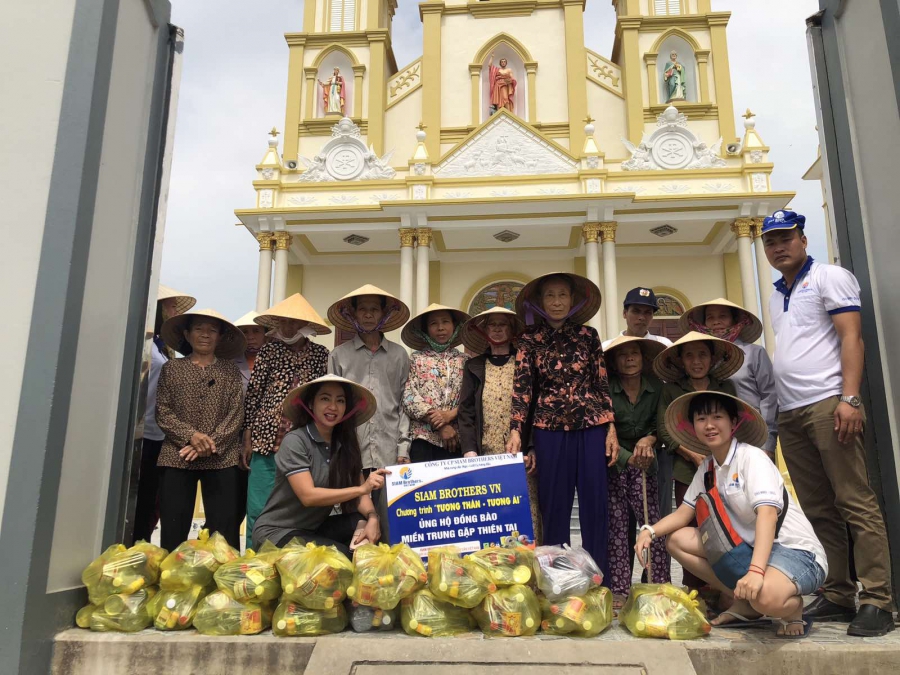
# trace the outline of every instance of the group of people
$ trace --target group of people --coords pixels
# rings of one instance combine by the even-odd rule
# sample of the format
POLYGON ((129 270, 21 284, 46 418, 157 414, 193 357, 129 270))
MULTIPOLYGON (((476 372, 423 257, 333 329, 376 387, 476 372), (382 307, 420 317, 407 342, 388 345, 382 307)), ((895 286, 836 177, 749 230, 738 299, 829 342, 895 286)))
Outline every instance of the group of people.
POLYGON ((622 303, 626 331, 605 343, 587 322, 600 309, 600 291, 590 280, 568 272, 538 276, 520 291, 513 311, 498 306, 474 316, 434 303, 412 317, 404 302, 375 286, 363 286, 332 304, 327 314, 332 325, 355 336, 331 351, 310 339, 331 330, 302 295, 295 294, 259 315, 251 313, 234 324, 212 310, 190 311, 194 298, 160 288, 134 537, 150 537, 158 508, 163 547, 172 549, 188 535, 199 480, 207 524, 238 547, 240 524, 246 515, 247 545, 284 544, 296 535, 349 553, 361 543, 387 540, 385 466, 487 454, 522 454, 537 544, 567 544, 576 490, 583 545, 598 563, 618 603, 630 589, 634 551, 656 584, 670 581, 670 554, 684 566, 686 586, 719 589, 728 608, 715 624, 740 625, 766 616, 780 619, 779 636, 803 637, 814 620, 850 620, 850 635, 882 635, 893 628, 889 557, 883 519, 866 473, 860 388, 862 372, 859 287, 851 273, 807 257, 803 215, 781 210, 764 222, 763 238, 768 261, 783 274, 771 301, 778 347, 773 365, 764 349, 755 344, 763 329, 757 316, 722 298, 695 306, 680 317, 683 336, 674 344, 647 331, 657 307, 651 288, 633 288, 622 303), (778 437, 802 508, 789 496, 773 458, 778 437), (859 612, 848 562, 852 545, 861 588, 859 612), (384 336, 402 326, 401 339, 412 353, 384 336), (800 595, 822 592, 805 610, 800 595), (721 549, 711 549, 710 527, 721 549))

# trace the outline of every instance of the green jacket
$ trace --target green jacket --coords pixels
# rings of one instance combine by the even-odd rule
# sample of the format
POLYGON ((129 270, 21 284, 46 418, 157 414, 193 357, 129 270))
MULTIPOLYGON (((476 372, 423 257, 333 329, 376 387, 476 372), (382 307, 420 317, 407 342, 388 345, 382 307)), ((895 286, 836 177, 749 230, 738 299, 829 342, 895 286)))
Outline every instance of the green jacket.
MULTIPOLYGON (((632 404, 617 374, 609 374, 609 381, 615 416, 615 426, 620 447, 617 468, 621 471, 626 469, 628 461, 633 454, 635 444, 642 438, 649 435, 657 436, 657 414, 660 396, 663 388, 661 381, 653 375, 642 375, 637 402, 632 404)), ((655 458, 647 473, 653 475, 658 470, 655 458)))

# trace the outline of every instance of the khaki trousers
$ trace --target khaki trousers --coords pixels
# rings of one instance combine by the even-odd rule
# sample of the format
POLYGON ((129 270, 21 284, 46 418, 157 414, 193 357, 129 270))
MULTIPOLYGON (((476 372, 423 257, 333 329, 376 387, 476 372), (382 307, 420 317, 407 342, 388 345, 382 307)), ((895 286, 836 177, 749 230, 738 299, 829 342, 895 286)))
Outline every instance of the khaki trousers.
POLYGON ((847 525, 852 535, 857 575, 863 587, 860 597, 860 604, 870 604, 891 612, 890 558, 884 522, 878 501, 868 482, 864 441, 860 433, 848 444, 841 444, 834 429, 834 413, 840 397, 834 396, 804 407, 780 413, 777 421, 783 455, 801 506, 825 550, 829 568, 824 587, 824 596, 830 601, 846 607, 855 607, 857 587, 850 577, 847 525))

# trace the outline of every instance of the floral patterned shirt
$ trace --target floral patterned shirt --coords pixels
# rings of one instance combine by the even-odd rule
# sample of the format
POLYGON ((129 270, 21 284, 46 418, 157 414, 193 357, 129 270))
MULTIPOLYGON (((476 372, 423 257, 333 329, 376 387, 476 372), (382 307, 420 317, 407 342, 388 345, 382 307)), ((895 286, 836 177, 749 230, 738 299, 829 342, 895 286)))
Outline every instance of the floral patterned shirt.
POLYGON ((528 416, 530 405, 534 405, 533 427, 542 429, 570 431, 602 425, 615 421, 606 366, 598 333, 594 328, 567 322, 557 330, 544 323, 533 332, 525 334, 519 337, 510 429, 521 433, 528 416))
POLYGON ((251 431, 251 443, 253 451, 265 455, 277 452, 282 438, 291 428, 291 423, 282 416, 282 404, 288 393, 294 388, 326 374, 329 352, 327 348, 317 343, 307 342, 305 348, 297 352, 283 342, 273 340, 262 347, 258 353, 247 389, 245 400, 245 427, 251 431))
MULTIPOLYGON (((456 349, 449 349, 441 353, 429 349, 413 352, 410 358, 410 370, 403 397, 403 406, 410 419, 410 439, 422 439, 438 447, 442 447, 442 440, 439 432, 432 429, 426 417, 429 411, 437 409, 453 409, 459 405, 464 366, 469 357, 456 349)), ((458 430, 457 421, 453 420, 452 426, 458 430)))

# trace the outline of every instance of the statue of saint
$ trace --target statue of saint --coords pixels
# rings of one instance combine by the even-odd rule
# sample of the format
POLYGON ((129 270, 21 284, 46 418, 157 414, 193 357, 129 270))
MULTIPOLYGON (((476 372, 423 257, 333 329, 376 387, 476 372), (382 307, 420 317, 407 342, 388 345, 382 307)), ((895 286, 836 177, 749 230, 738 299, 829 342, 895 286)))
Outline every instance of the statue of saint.
POLYGON ((514 113, 515 97, 517 82, 512 71, 508 66, 507 59, 501 58, 499 62, 500 68, 493 66, 494 56, 492 53, 489 62, 490 108, 491 114, 495 113, 501 108, 505 108, 514 113))
POLYGON ((665 65, 664 76, 664 80, 666 84, 668 97, 666 102, 686 100, 685 68, 677 59, 677 53, 673 50, 670 55, 670 60, 665 65))
POLYGON ((338 113, 343 116, 345 113, 345 79, 341 76, 339 67, 335 67, 331 78, 325 82, 319 80, 319 84, 323 89, 324 110, 326 115, 338 113))

